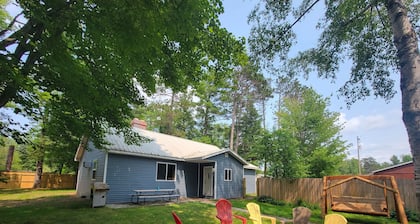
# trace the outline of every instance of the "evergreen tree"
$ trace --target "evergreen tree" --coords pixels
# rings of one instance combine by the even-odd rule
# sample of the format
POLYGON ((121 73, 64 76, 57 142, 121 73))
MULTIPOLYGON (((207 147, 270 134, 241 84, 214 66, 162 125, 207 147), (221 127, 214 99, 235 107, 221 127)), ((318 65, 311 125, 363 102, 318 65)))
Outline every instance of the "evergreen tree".
POLYGON ((238 137, 237 135, 238 143, 238 153, 244 158, 249 161, 255 161, 256 159, 255 155, 254 150, 257 146, 256 137, 262 134, 261 116, 256 109, 253 103, 251 102, 244 108, 245 110, 242 116, 238 122, 237 129, 238 137))
POLYGON ((363 174, 369 174, 376 170, 380 169, 382 168, 380 164, 372 157, 369 157, 361 159, 362 173, 363 174))

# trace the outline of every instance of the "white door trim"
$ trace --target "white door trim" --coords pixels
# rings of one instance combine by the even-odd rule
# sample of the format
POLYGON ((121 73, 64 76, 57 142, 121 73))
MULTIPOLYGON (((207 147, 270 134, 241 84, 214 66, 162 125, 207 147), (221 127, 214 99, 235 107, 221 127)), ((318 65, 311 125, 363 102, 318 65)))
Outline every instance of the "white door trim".
POLYGON ((213 197, 213 185, 214 187, 213 180, 214 175, 213 171, 213 167, 211 166, 204 166, 203 169, 203 195, 207 197, 213 197))

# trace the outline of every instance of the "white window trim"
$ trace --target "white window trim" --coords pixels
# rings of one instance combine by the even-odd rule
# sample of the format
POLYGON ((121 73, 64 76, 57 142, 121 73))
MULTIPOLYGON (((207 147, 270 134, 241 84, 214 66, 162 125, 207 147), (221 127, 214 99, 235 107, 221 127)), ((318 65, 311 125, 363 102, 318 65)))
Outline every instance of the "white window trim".
POLYGON ((225 168, 224 171, 224 181, 232 181, 233 177, 233 173, 232 169, 229 168, 225 168), (229 174, 231 175, 226 175, 226 174, 228 170, 228 174, 229 174), (230 177, 230 179, 229 179, 226 177, 230 177))
POLYGON ((156 162, 156 181, 164 181, 175 182, 176 180, 177 165, 176 163, 162 162, 156 162), (159 164, 165 164, 166 168, 165 175, 165 180, 158 179, 158 170, 159 164), (168 165, 174 165, 175 169, 174 178, 173 180, 167 180, 166 177, 167 179, 168 169, 168 165))
POLYGON ((97 179, 97 175, 98 161, 97 159, 96 159, 92 161, 92 175, 91 173, 92 179, 91 177, 92 181, 95 181, 97 179))

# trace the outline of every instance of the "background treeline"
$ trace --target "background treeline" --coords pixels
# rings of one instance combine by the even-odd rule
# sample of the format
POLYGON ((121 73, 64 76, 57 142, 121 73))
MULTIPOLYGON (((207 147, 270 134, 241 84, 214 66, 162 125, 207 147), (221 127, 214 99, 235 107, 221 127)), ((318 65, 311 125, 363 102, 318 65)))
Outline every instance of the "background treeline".
MULTIPOLYGON (((155 131, 215 145, 222 148, 230 148, 252 163, 261 167, 265 175, 277 177, 321 177, 325 175, 344 174, 359 174, 359 160, 347 157, 346 152, 351 145, 341 139, 340 132, 343 126, 338 121, 339 113, 328 111, 329 99, 322 97, 312 89, 301 85, 296 81, 287 80, 277 84, 284 86, 283 91, 273 92, 267 79, 251 68, 240 67, 218 85, 212 84, 214 77, 209 72, 207 81, 203 80, 198 88, 189 88, 184 92, 177 92, 163 86, 157 87, 157 93, 149 95, 144 94, 142 104, 132 105, 133 116, 146 121, 149 129, 155 131), (267 122, 265 105, 275 94, 278 99, 274 122, 267 122), (267 127, 266 123, 271 123, 272 127, 267 127)), ((40 131, 42 125, 39 123, 31 128, 26 142, 18 144, 12 139, 3 137, 0 152, 0 166, 4 168, 9 145, 16 145, 13 170, 36 170, 37 163, 42 157, 44 171, 62 173, 75 173, 77 165, 73 160, 78 143, 78 138, 57 138, 63 130, 44 127, 44 132, 40 131)), ((361 174, 367 174, 375 170, 404 162, 411 161, 411 155, 393 155, 388 162, 378 162, 372 157, 360 159, 361 174)))

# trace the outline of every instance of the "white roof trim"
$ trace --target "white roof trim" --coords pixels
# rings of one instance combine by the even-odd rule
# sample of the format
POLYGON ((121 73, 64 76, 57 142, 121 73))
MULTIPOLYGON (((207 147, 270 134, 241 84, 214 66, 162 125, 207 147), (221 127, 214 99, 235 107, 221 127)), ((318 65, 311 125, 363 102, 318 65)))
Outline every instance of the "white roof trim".
POLYGON ((229 149, 224 149, 224 150, 210 154, 203 157, 201 158, 203 159, 207 159, 211 157, 219 155, 224 153, 228 153, 230 154, 238 160, 243 164, 247 164, 249 163, 235 152, 229 149))
POLYGON ((250 163, 246 164, 248 165, 244 165, 244 169, 257 170, 262 170, 260 168, 250 163))
POLYGON ((83 155, 87 145, 88 139, 87 137, 83 136, 80 142, 75 155, 74 157, 74 161, 80 161, 80 159, 81 159, 83 155))
POLYGON ((140 153, 128 152, 121 151, 115 150, 108 150, 109 153, 123 155, 136 156, 140 157, 153 158, 163 159, 170 160, 181 161, 185 161, 185 159, 174 157, 165 156, 149 154, 140 153))

